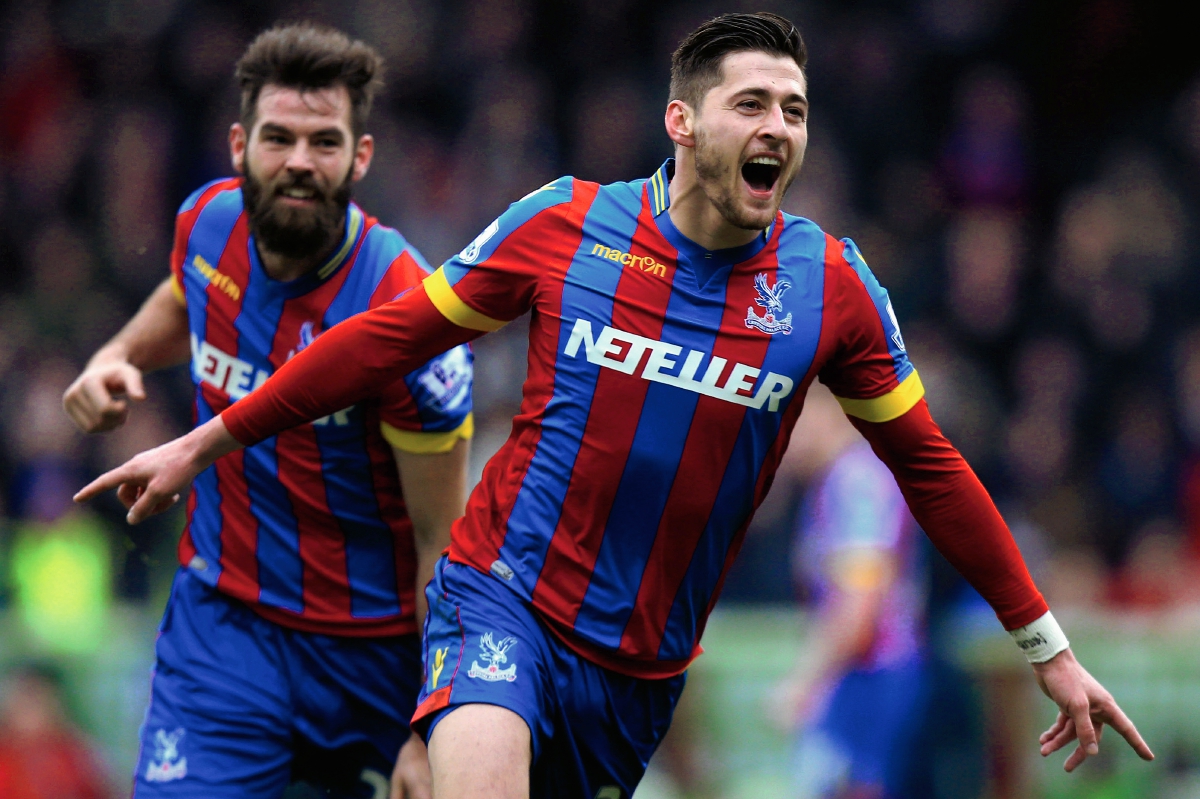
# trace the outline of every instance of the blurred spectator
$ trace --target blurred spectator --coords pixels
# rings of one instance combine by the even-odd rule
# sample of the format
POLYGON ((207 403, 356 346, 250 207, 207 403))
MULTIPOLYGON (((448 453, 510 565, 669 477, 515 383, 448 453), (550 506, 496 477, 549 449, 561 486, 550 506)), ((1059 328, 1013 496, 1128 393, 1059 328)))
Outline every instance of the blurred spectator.
POLYGON ((106 774, 92 746, 69 722, 63 707, 61 679, 54 668, 42 665, 30 665, 10 673, 0 686, 0 795, 6 799, 106 799, 115 795, 111 792, 106 774))
POLYGON ((989 66, 968 73, 959 87, 953 126, 943 153, 943 165, 953 199, 964 205, 1021 208, 1026 202, 1031 177, 1025 137, 1027 103, 1022 86, 1005 69, 989 66))

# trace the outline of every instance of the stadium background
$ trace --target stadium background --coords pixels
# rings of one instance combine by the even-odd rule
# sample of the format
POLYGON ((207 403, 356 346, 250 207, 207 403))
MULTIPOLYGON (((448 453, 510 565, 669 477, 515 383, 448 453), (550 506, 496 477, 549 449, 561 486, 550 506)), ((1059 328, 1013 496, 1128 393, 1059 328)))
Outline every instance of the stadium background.
MULTIPOLYGON (((186 429, 190 390, 184 370, 153 377, 148 400, 116 434, 85 440, 60 411, 59 395, 85 361, 165 275, 173 209, 195 186, 230 172, 224 136, 238 109, 231 66, 256 31, 280 18, 332 23, 378 46, 388 61, 387 89, 370 121, 379 154, 356 196, 369 212, 399 229, 435 264, 465 244, 512 200, 563 173, 605 182, 647 175, 671 152, 661 126, 670 51, 696 22, 724 10, 774 9, 798 21, 810 48, 810 155, 784 206, 840 236, 853 236, 891 296, 937 419, 993 492, 1078 651, 1138 722, 1161 760, 1141 765, 1114 740, 1072 780, 1036 757, 1033 735, 1052 715, 997 625, 942 569, 934 568, 934 640, 939 655, 972 678, 960 703, 979 748, 945 753, 936 769, 937 796, 1200 797, 1200 279, 1195 246, 1200 210, 1200 51, 1183 20, 1161 6, 1130 0, 894 0, 890 2, 639 2, 635 0, 352 0, 336 3, 163 0, 30 0, 0 5, 0 667, 57 670, 68 717, 90 737, 119 794, 123 794, 146 692, 154 631, 173 569, 178 514, 128 529, 112 497, 79 512, 69 497, 88 477, 186 429)), ((758 718, 772 686, 801 650, 805 621, 787 567, 800 480, 785 472, 756 522, 712 624, 677 731, 641 796, 784 796, 789 744, 758 718)), ((524 329, 516 322, 478 345, 474 474, 507 434, 524 373, 524 329)), ((17 682, 10 678, 0 716, 0 750, 12 725, 17 682)))

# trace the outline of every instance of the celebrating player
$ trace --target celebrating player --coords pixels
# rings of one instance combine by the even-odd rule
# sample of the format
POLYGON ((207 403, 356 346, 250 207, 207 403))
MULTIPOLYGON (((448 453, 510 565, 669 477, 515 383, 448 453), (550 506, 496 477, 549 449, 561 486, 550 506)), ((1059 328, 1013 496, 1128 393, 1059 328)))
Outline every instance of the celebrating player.
POLYGON ((891 470, 922 528, 990 603, 1032 662, 1038 680, 1063 711, 1042 745, 1049 752, 1079 738, 1068 769, 1095 752, 1100 725, 1111 724, 1147 759, 1153 755, 1106 691, 1076 662, 986 491, 933 422, 886 295, 850 240, 834 240, 809 221, 778 212, 785 191, 800 168, 807 138, 806 52, 795 26, 774 14, 732 14, 709 21, 688 36, 675 53, 665 124, 676 154, 648 179, 604 186, 564 177, 521 199, 412 293, 330 330, 260 389, 185 437, 138 456, 80 491, 80 501, 117 486, 135 523, 168 503, 181 486, 218 458, 368 396, 444 348, 469 340, 530 311, 528 381, 511 437, 489 463, 430 585, 425 647, 426 680, 413 724, 428 738, 435 797, 629 797, 667 726, 708 617, 754 510, 767 492, 812 379, 820 378, 891 470))
MULTIPOLYGON (((179 553, 181 563, 158 638, 151 702, 144 722, 135 797, 278 797, 292 778, 314 781, 340 796, 384 796, 394 762, 393 797, 429 797, 429 773, 424 744, 408 730, 422 676, 417 621, 426 615, 422 593, 464 502, 472 359, 467 348, 448 345, 328 414, 216 461, 196 475, 179 553)), ((202 425, 261 388, 267 377, 323 336, 328 328, 417 286, 430 270, 403 237, 350 203, 351 188, 370 167, 374 142, 363 130, 378 83, 379 58, 371 48, 330 29, 295 24, 266 31, 252 43, 237 65, 243 109, 229 136, 233 165, 243 177, 212 182, 186 199, 178 214, 170 274, 124 329, 94 357, 63 398, 68 413, 85 432, 107 431, 125 421, 129 401, 143 399, 142 373, 191 359, 197 422, 202 425)))

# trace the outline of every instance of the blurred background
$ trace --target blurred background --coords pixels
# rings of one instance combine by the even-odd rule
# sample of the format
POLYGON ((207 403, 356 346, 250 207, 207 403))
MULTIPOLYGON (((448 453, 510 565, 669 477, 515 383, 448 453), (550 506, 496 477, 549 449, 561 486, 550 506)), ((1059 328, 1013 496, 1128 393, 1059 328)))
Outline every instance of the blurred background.
MULTIPOLYGON (((1130 0, 893 0, 889 1, 353 0, 330 2, 155 0, 25 0, 0 4, 0 704, 0 795, 58 798, 125 794, 147 691, 155 628, 175 566, 178 514, 129 529, 113 498, 76 510, 69 496, 94 474, 188 429, 191 387, 184 369, 154 377, 148 399, 120 432, 85 440, 60 409, 62 389, 166 273, 174 209, 199 184, 230 173, 225 133, 238 112, 231 67, 257 31, 277 20, 311 19, 335 25, 375 45, 387 59, 387 89, 372 114, 378 156, 356 199, 383 222, 398 228, 435 264, 459 249, 513 200, 563 173, 603 182, 647 176, 672 152, 661 127, 671 50, 695 24, 722 11, 773 9, 797 21, 810 48, 810 154, 783 207, 857 243, 891 297, 935 417, 991 490, 1079 654, 1141 726, 1160 760, 1145 767, 1107 737, 1105 753, 1066 779, 1058 757, 1038 759, 1034 737, 1054 716, 989 610, 929 551, 922 573, 929 657, 941 664, 960 746, 931 746, 928 797, 1200 797, 1200 328, 1200 46, 1170 5, 1130 0)), ((803 453, 791 456, 754 524, 707 634, 676 728, 638 797, 793 797, 796 743, 765 720, 765 706, 804 652, 813 596, 794 568, 800 501, 816 478, 803 453)), ((519 321, 477 344, 475 474, 507 435, 524 375, 525 328, 519 321)))

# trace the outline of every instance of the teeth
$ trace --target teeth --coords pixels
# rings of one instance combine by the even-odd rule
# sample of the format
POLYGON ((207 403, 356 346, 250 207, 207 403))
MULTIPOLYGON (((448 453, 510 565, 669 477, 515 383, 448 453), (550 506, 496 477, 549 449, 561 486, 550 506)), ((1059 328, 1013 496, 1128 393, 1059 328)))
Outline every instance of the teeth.
POLYGON ((775 166, 781 166, 781 159, 776 156, 756 156, 748 161, 748 163, 755 164, 761 164, 775 166))
POLYGON ((308 199, 313 197, 314 193, 312 190, 299 188, 288 188, 283 191, 284 195, 290 197, 300 199, 308 199))

